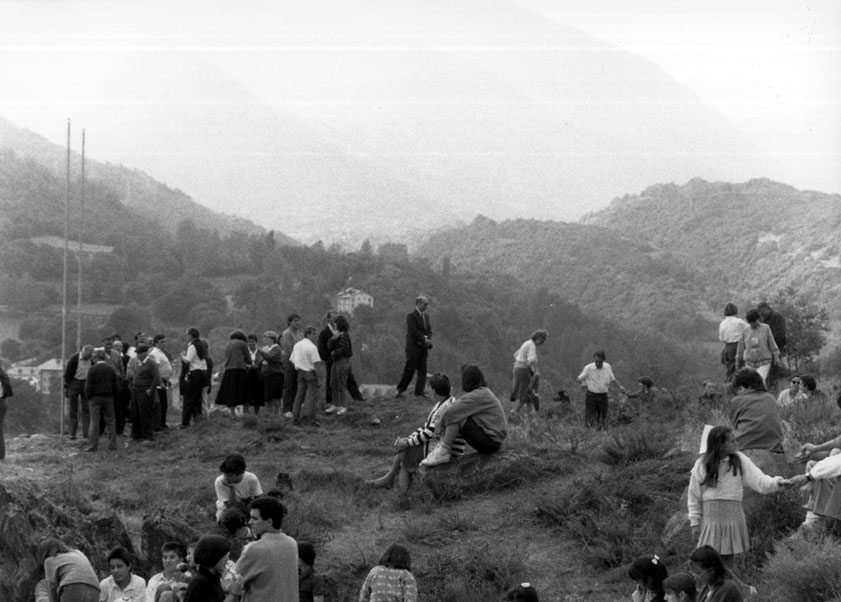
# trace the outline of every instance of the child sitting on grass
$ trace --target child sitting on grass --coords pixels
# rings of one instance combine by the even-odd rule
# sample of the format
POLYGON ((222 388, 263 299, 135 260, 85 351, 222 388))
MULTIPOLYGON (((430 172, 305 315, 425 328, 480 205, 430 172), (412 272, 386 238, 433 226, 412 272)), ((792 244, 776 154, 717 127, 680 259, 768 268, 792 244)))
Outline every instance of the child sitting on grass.
POLYGON ((369 572, 360 590, 358 602, 417 602, 418 594, 416 582, 411 570, 411 561, 409 551, 403 546, 399 544, 392 544, 387 549, 375 567, 369 572))
POLYGON ((695 578, 691 575, 687 573, 678 573, 665 579, 663 583, 663 587, 665 594, 665 598, 666 602, 695 602, 697 593, 696 588, 695 578))
POLYGON ((161 548, 161 554, 163 571, 152 576, 149 580, 147 585, 145 598, 146 602, 158 602, 162 592, 172 590, 172 584, 185 582, 185 577, 183 572, 179 569, 179 565, 185 562, 187 552, 186 547, 183 543, 175 541, 168 541, 163 544, 161 548))
POLYGON ((665 602, 663 586, 663 581, 668 575, 667 570, 657 555, 639 557, 633 561, 628 570, 628 576, 637 583, 637 587, 632 593, 632 602, 665 602))
POLYGON ((321 576, 314 573, 314 565, 316 554, 314 547, 310 542, 298 542, 298 552, 299 602, 324 602, 324 597, 323 582, 321 576))
POLYGON ((127 549, 118 546, 110 552, 107 558, 110 576, 100 582, 100 602, 145 602, 146 583, 144 579, 132 573, 132 561, 127 549))

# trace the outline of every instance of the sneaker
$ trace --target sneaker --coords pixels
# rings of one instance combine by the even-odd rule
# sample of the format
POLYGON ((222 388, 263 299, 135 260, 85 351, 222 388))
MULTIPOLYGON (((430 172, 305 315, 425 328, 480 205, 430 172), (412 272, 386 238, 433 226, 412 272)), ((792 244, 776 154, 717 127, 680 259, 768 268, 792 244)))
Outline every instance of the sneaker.
POLYGON ((337 406, 331 404, 327 406, 324 410, 326 414, 331 414, 337 411, 337 406))
POLYGON ((423 466, 432 466, 447 463, 451 460, 451 456, 449 450, 441 444, 439 443, 421 463, 423 466))
POLYGON ((289 419, 293 418, 293 413, 290 411, 288 411, 283 414, 283 416, 284 418, 289 419))
POLYGON ((338 407, 336 410, 336 415, 342 415, 348 412, 346 407, 338 407))

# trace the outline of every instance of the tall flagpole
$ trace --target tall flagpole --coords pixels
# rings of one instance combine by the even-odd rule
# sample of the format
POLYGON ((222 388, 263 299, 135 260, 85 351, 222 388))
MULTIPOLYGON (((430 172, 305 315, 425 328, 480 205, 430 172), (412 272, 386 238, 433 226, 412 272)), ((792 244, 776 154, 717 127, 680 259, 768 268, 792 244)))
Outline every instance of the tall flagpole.
MULTIPOLYGON (((64 212, 64 244, 63 267, 62 296, 62 315, 61 360, 62 376, 66 365, 67 303, 67 283, 68 261, 68 234, 70 191, 70 172, 71 152, 70 148, 71 140, 71 121, 68 117, 67 124, 67 145, 66 168, 66 194, 64 212)), ((60 393, 60 438, 64 437, 64 429, 65 397, 62 383, 62 389, 60 393)))
POLYGON ((83 239, 84 209, 86 187, 85 172, 85 130, 82 128, 81 180, 81 191, 78 233, 79 239, 79 250, 77 260, 77 320, 76 343, 76 351, 80 353, 82 345, 82 287, 83 239))

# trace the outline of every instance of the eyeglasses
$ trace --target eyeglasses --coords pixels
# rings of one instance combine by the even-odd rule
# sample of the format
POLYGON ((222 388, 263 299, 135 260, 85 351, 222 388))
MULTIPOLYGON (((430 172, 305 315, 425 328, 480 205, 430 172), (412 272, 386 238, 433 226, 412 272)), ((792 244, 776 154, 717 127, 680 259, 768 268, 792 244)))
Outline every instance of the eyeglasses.
POLYGON ((793 379, 789 382, 791 382, 791 384, 801 384, 801 380, 797 379, 793 379))

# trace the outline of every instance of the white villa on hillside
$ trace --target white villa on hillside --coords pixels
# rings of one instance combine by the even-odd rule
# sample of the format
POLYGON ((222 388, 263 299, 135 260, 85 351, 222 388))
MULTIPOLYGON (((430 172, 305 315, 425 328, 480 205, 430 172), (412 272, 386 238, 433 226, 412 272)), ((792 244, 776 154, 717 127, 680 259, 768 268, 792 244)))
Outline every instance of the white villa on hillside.
POLYGON ((353 288, 347 288, 336 295, 336 307, 338 311, 343 313, 352 314, 355 308, 361 305, 373 307, 374 301, 372 296, 357 289, 353 288))

